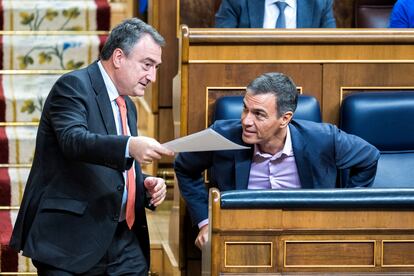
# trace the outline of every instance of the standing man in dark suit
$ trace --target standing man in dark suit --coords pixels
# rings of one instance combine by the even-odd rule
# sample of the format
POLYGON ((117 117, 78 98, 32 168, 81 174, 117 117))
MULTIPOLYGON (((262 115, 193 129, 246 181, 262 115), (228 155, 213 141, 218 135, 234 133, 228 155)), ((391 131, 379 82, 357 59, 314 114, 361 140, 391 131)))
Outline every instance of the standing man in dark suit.
POLYGON ((336 22, 333 13, 333 0, 222 0, 220 8, 216 14, 215 27, 220 28, 336 28, 336 22))
POLYGON ((244 107, 240 120, 221 120, 214 123, 211 128, 233 142, 250 147, 250 150, 241 150, 179 153, 175 161, 175 170, 181 193, 185 200, 194 225, 198 226, 200 230, 195 243, 200 249, 208 240, 208 193, 201 173, 210 168, 210 184, 222 191, 248 189, 292 189, 335 188, 338 169, 350 169, 350 178, 345 187, 367 187, 373 184, 380 152, 376 148, 360 138, 343 132, 334 125, 301 120, 291 120, 299 99, 296 86, 290 78, 280 73, 266 73, 253 80, 247 87, 244 99, 244 107))
POLYGON ((34 160, 26 186, 21 207, 14 228, 10 246, 32 259, 40 275, 147 275, 149 266, 149 243, 145 207, 159 205, 165 199, 166 187, 163 179, 143 175, 140 165, 173 153, 151 138, 137 135, 137 114, 134 104, 128 96, 143 96, 147 85, 155 81, 157 68, 161 63, 161 56, 164 39, 155 29, 138 19, 128 19, 113 29, 101 52, 100 60, 83 69, 64 74, 54 85, 45 103, 38 130, 34 160))

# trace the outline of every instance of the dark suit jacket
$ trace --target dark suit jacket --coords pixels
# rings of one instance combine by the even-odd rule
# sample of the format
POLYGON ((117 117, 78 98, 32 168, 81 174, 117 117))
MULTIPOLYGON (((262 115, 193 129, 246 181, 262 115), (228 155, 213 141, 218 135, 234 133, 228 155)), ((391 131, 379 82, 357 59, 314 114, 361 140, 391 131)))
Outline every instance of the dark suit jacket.
MULTIPOLYGON (((220 28, 262 28, 264 19, 264 10, 265 0, 222 0, 220 8, 216 14, 215 27, 220 28)), ((336 24, 332 8, 333 0, 297 0, 297 28, 335 28, 336 24)))
MULTIPOLYGON (((101 259, 109 246, 117 228, 124 185, 123 171, 131 167, 133 160, 124 156, 128 137, 118 135, 108 94, 98 66, 96 62, 86 68, 63 75, 53 87, 45 103, 38 129, 34 159, 17 219, 14 228, 10 245, 17 250, 23 250, 23 255, 44 263, 66 270, 77 273, 85 272, 101 259)), ((143 183, 143 177, 140 166, 135 162, 137 192, 136 197, 136 221, 133 229, 149 264, 149 242, 144 205, 146 200, 143 183)), ((125 96, 127 105, 129 126, 132 135, 137 135, 135 106, 129 98, 125 96)))
MULTIPOLYGON (((379 152, 376 148, 357 136, 347 134, 332 125, 299 120, 293 120, 289 125, 292 141, 292 145, 301 184, 303 189, 322 188, 336 188, 338 169, 351 169, 350 178, 347 187, 369 187, 373 182, 375 177, 379 152)), ((174 166, 181 193, 185 200, 194 224, 197 224, 208 217, 208 192, 205 186, 202 173, 205 169, 210 168, 210 182, 212 186, 218 187, 220 191, 247 189, 254 146, 250 145, 250 150, 235 150, 203 152, 180 153, 175 160, 174 166)), ((242 139, 242 130, 240 120, 221 120, 214 123, 211 128, 230 140, 238 144, 248 146, 242 139)))

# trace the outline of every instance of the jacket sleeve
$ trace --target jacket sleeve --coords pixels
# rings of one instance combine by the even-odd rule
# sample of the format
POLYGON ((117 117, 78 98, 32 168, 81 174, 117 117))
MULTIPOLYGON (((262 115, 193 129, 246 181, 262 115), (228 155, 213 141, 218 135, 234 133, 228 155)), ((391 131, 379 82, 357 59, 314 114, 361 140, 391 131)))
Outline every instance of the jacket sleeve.
POLYGON ((321 19, 320 27, 323 28, 336 28, 336 22, 333 11, 333 1, 331 0, 327 0, 329 1, 324 1, 326 4, 322 12, 321 19))
POLYGON ((69 159, 106 166, 119 170, 125 170, 133 164, 125 156, 125 150, 129 136, 123 136, 93 133, 89 131, 88 112, 91 112, 89 105, 91 104, 90 95, 95 95, 93 91, 82 81, 78 77, 70 75, 65 75, 58 80, 54 86, 45 104, 45 113, 50 122, 50 126, 56 136, 60 149, 65 157, 69 159))
POLYGON ((368 187, 372 185, 374 181, 376 173, 378 160, 380 156, 379 151, 374 146, 357 136, 346 133, 333 126, 334 135, 335 157, 337 168, 343 170, 349 170, 349 176, 347 182, 344 186, 348 188, 359 187, 368 187))
POLYGON ((240 11, 238 12, 231 0, 223 0, 221 3, 220 7, 215 16, 215 27, 218 28, 237 28, 239 25, 239 21, 240 11))
POLYGON ((208 193, 203 176, 203 172, 211 166, 212 162, 212 152, 189 152, 185 153, 179 153, 174 162, 174 167, 180 190, 181 194, 185 201, 194 226, 200 222, 208 218, 208 193))
MULTIPOLYGON (((404 1, 397 1, 394 6, 390 16, 389 25, 390 28, 410 28, 410 21, 408 13, 409 11, 409 7, 405 7, 404 1)), ((414 4, 410 4, 413 6, 414 8, 414 4)))

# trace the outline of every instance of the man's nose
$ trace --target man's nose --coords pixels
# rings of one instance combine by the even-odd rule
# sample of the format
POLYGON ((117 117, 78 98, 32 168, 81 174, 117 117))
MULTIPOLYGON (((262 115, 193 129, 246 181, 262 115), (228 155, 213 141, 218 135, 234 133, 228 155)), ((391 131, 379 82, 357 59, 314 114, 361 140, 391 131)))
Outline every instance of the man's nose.
POLYGON ((157 69, 155 66, 152 66, 149 71, 148 76, 147 74, 147 79, 151 81, 151 82, 155 82, 156 81, 156 77, 157 69))
POLYGON ((247 125, 252 125, 253 121, 251 117, 251 113, 247 112, 248 113, 243 113, 241 117, 241 120, 242 124, 247 125))

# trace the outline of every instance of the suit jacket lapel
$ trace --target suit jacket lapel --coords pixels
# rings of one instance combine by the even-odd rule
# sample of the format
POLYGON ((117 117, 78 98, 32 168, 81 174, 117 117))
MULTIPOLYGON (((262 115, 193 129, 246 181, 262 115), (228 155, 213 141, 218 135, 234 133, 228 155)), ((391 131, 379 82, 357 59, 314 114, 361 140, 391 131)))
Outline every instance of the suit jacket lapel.
POLYGON ((264 14, 264 10, 265 0, 249 0, 247 1, 250 24, 251 28, 262 28, 263 26, 264 14))
POLYGON ((312 19, 314 11, 314 8, 313 1, 305 0, 297 0, 297 28, 307 28, 311 26, 312 26, 312 19))
POLYGON ((87 69, 90 76, 92 86, 95 91, 96 95, 96 100, 98 104, 102 118, 108 134, 117 134, 116 126, 115 123, 112 109, 110 101, 105 84, 99 69, 98 64, 94 61, 87 69))
MULTIPOLYGON (((253 149, 252 148, 249 150, 241 150, 235 154, 235 160, 234 158, 235 166, 235 188, 236 190, 240 190, 247 189, 250 171, 252 154, 253 149)), ((249 145, 244 145, 247 146, 249 145)))
POLYGON ((289 124, 290 131, 291 133, 292 145, 298 172, 301 183, 302 188, 306 189, 313 188, 313 175, 311 167, 309 163, 309 158, 306 153, 306 141, 299 131, 298 131, 294 125, 289 124))

